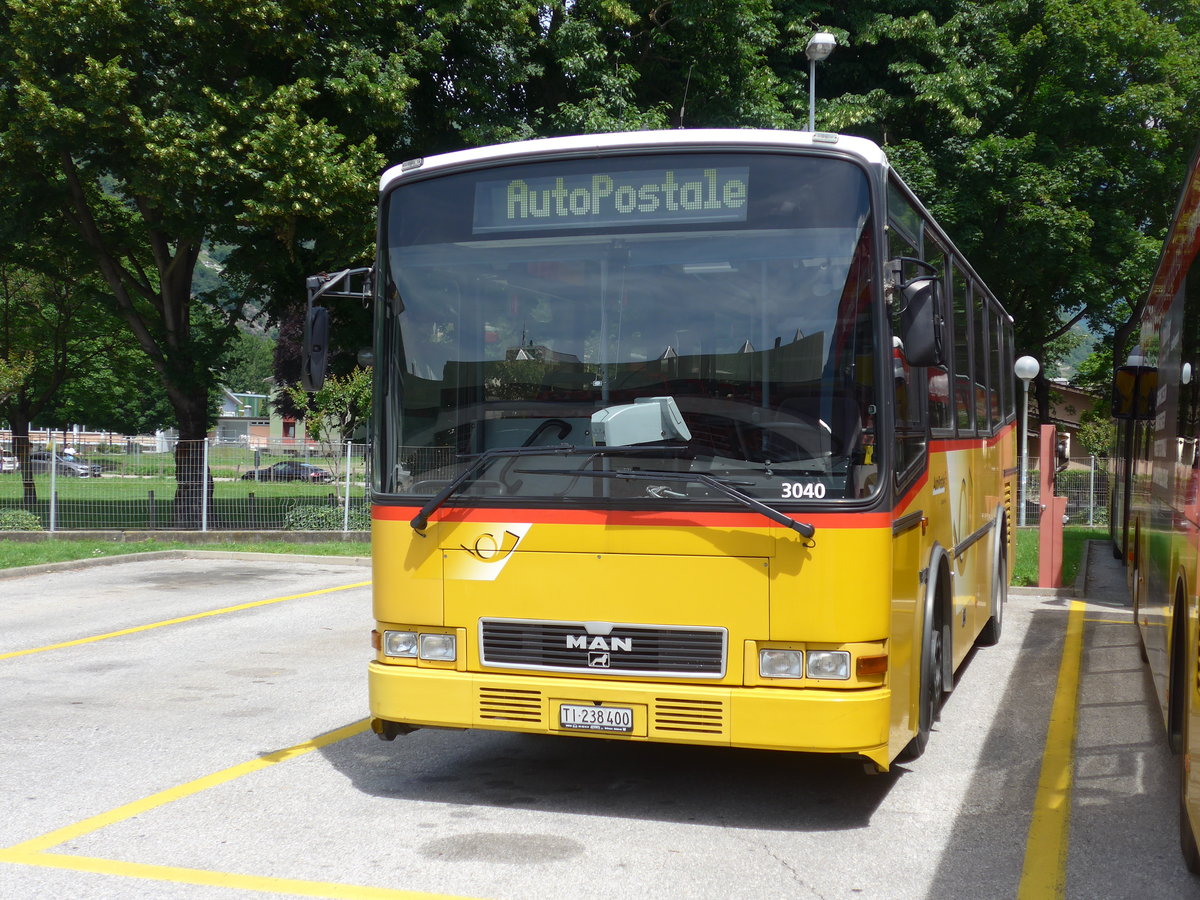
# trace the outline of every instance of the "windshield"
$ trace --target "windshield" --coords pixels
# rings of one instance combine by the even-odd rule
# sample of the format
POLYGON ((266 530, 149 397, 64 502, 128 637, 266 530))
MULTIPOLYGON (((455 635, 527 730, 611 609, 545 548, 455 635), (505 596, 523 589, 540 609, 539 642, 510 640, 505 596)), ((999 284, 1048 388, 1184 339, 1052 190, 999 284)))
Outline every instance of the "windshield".
POLYGON ((733 153, 645 155, 552 161, 443 176, 400 186, 385 200, 383 302, 378 305, 376 489, 384 493, 434 496, 488 451, 515 449, 476 464, 455 495, 574 502, 723 500, 722 492, 684 473, 728 479, 745 495, 766 500, 827 500, 867 496, 876 485, 872 246, 868 178, 856 165, 836 159, 733 153), (651 478, 595 477, 595 471, 651 473, 651 478), (572 448, 564 454, 518 452, 558 445, 572 448))

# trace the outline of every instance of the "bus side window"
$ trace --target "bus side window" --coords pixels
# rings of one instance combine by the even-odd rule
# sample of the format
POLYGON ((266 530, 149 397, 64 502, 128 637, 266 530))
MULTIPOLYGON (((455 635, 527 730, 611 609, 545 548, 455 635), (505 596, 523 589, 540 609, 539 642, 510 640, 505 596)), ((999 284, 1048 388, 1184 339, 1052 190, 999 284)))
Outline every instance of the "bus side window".
POLYGON ((966 278, 956 268, 952 279, 953 289, 954 357, 953 380, 953 401, 957 423, 958 435, 963 436, 973 436, 975 432, 975 407, 972 385, 971 336, 970 307, 966 278))
MULTIPOLYGON (((915 463, 923 458, 926 444, 925 429, 925 369, 911 368, 904 352, 901 324, 902 302, 898 297, 893 300, 890 316, 893 334, 892 343, 892 371, 890 380, 894 393, 893 397, 895 428, 894 440, 895 476, 900 482, 915 463)), ((899 227, 888 227, 888 253, 891 260, 900 257, 920 258, 920 253, 904 235, 899 227)))
POLYGON ((993 307, 985 298, 982 306, 987 314, 988 335, 988 404, 992 417, 992 427, 997 429, 1004 420, 1004 405, 1002 401, 1000 384, 1004 381, 1000 368, 1000 361, 1004 355, 1004 345, 1000 338, 1000 318, 993 307))
POLYGON ((988 344, 986 311, 982 292, 975 292, 972 284, 972 325, 974 337, 974 379, 976 406, 976 422, 978 433, 982 435, 990 434, 990 407, 988 383, 988 344))
MULTIPOLYGON (((931 428, 950 432, 954 427, 950 389, 951 379, 949 375, 950 349, 953 345, 952 328, 952 316, 946 311, 944 327, 948 331, 945 342, 946 354, 945 362, 940 366, 933 366, 928 369, 928 403, 929 423, 931 428)), ((927 235, 926 244, 927 255, 925 259, 942 273, 942 285, 945 296, 949 297, 949 293, 946 263, 947 257, 945 252, 927 235)), ((946 310, 950 301, 946 301, 946 310)))

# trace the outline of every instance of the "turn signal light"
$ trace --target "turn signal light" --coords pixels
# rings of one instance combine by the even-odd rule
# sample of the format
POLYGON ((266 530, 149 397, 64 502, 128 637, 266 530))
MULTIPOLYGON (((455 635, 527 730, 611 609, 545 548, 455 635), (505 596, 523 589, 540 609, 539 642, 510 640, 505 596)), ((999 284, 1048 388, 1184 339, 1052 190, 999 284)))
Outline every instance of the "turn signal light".
POLYGON ((858 676, 881 674, 886 673, 888 669, 888 656, 884 655, 882 656, 866 657, 858 657, 856 665, 856 672, 858 676))

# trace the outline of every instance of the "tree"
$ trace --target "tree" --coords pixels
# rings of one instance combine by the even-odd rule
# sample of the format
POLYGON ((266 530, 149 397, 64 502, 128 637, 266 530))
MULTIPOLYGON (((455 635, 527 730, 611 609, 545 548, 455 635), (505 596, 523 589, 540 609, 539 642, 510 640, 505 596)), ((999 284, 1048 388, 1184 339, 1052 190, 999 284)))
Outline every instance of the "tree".
POLYGON ((413 7, 412 27, 424 37, 422 48, 437 55, 423 60, 429 75, 416 80, 397 149, 408 156, 422 156, 468 146, 568 133, 680 127, 729 126, 788 127, 796 123, 790 88, 771 67, 769 56, 780 41, 779 16, 770 0, 729 0, 718 4, 705 0, 550 0, 491 0, 485 3, 445 2, 413 7))
MULTIPOLYGON (((1196 129, 1191 112, 1200 101, 1200 59, 1193 51, 1199 21, 1193 4, 1122 0, 1049 0, 1039 3, 956 0, 913 11, 907 3, 858 5, 824 19, 849 45, 827 69, 823 85, 835 96, 822 110, 826 127, 870 135, 886 144, 895 166, 922 196, 1016 319, 1018 350, 1045 361, 1048 345, 1082 319, 1100 334, 1119 324, 1114 312, 1144 293, 1196 129)), ((1048 382, 1040 375, 1037 384, 1041 419, 1048 418, 1048 382)))
MULTIPOLYGON (((114 352, 114 343, 103 327, 106 317, 97 300, 99 288, 96 282, 61 274, 54 278, 26 264, 0 263, 0 360, 7 361, 8 386, 0 395, 0 418, 7 420, 13 436, 13 450, 18 459, 22 474, 24 503, 31 506, 37 499, 29 458, 29 426, 50 409, 71 379, 107 365, 114 352)), ((27 248, 10 248, 10 253, 26 255, 26 263, 37 256, 27 248)))
POLYGON ((370 370, 357 367, 346 376, 330 375, 318 391, 310 394, 297 387, 291 387, 286 390, 299 416, 303 416, 308 437, 318 442, 337 476, 341 458, 340 446, 353 440, 355 433, 368 417, 371 405, 372 382, 370 370))
POLYGON ((267 388, 266 382, 272 378, 275 341, 268 336, 243 329, 227 350, 221 366, 221 383, 230 390, 238 392, 265 393, 267 388))
POLYGON ((305 273, 365 253, 371 236, 372 180, 382 163, 372 132, 397 126, 411 80, 407 68, 416 38, 398 24, 409 10, 404 0, 365 0, 357 4, 175 0, 152 3, 82 0, 27 0, 0 7, 0 84, 0 193, 30 215, 9 220, 9 228, 29 227, 44 213, 70 233, 60 239, 86 247, 119 315, 151 362, 171 405, 178 430, 176 519, 179 526, 199 522, 205 489, 198 443, 214 420, 208 398, 216 378, 212 365, 233 340, 249 296, 299 295, 305 273), (234 288, 196 296, 191 287, 201 249, 208 241, 235 246, 226 260, 225 278, 234 288))

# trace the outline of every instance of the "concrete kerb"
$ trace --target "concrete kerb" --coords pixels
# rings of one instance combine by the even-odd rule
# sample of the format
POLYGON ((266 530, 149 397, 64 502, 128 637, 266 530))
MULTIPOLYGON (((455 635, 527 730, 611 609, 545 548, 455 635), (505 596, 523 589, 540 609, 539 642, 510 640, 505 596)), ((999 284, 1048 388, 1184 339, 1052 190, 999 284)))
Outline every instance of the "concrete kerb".
POLYGON ((65 570, 120 564, 126 562, 179 559, 223 559, 257 561, 287 561, 291 563, 311 563, 361 567, 370 567, 372 558, 329 555, 289 554, 191 549, 172 549, 168 550, 122 554, 0 569, 0 580, 65 570))
POLYGON ((1078 571, 1072 585, 1056 588, 1032 586, 1009 586, 1008 593, 1013 596, 1074 598, 1084 597, 1092 545, 1104 541, 1088 541, 1082 555, 1078 571))
POLYGON ((96 529, 91 530, 27 531, 0 531, 0 540, 11 540, 21 542, 35 542, 59 540, 88 540, 122 542, 134 542, 154 540, 201 544, 208 543, 257 543, 278 542, 299 543, 366 542, 370 540, 370 531, 273 531, 251 530, 132 530, 96 529))

